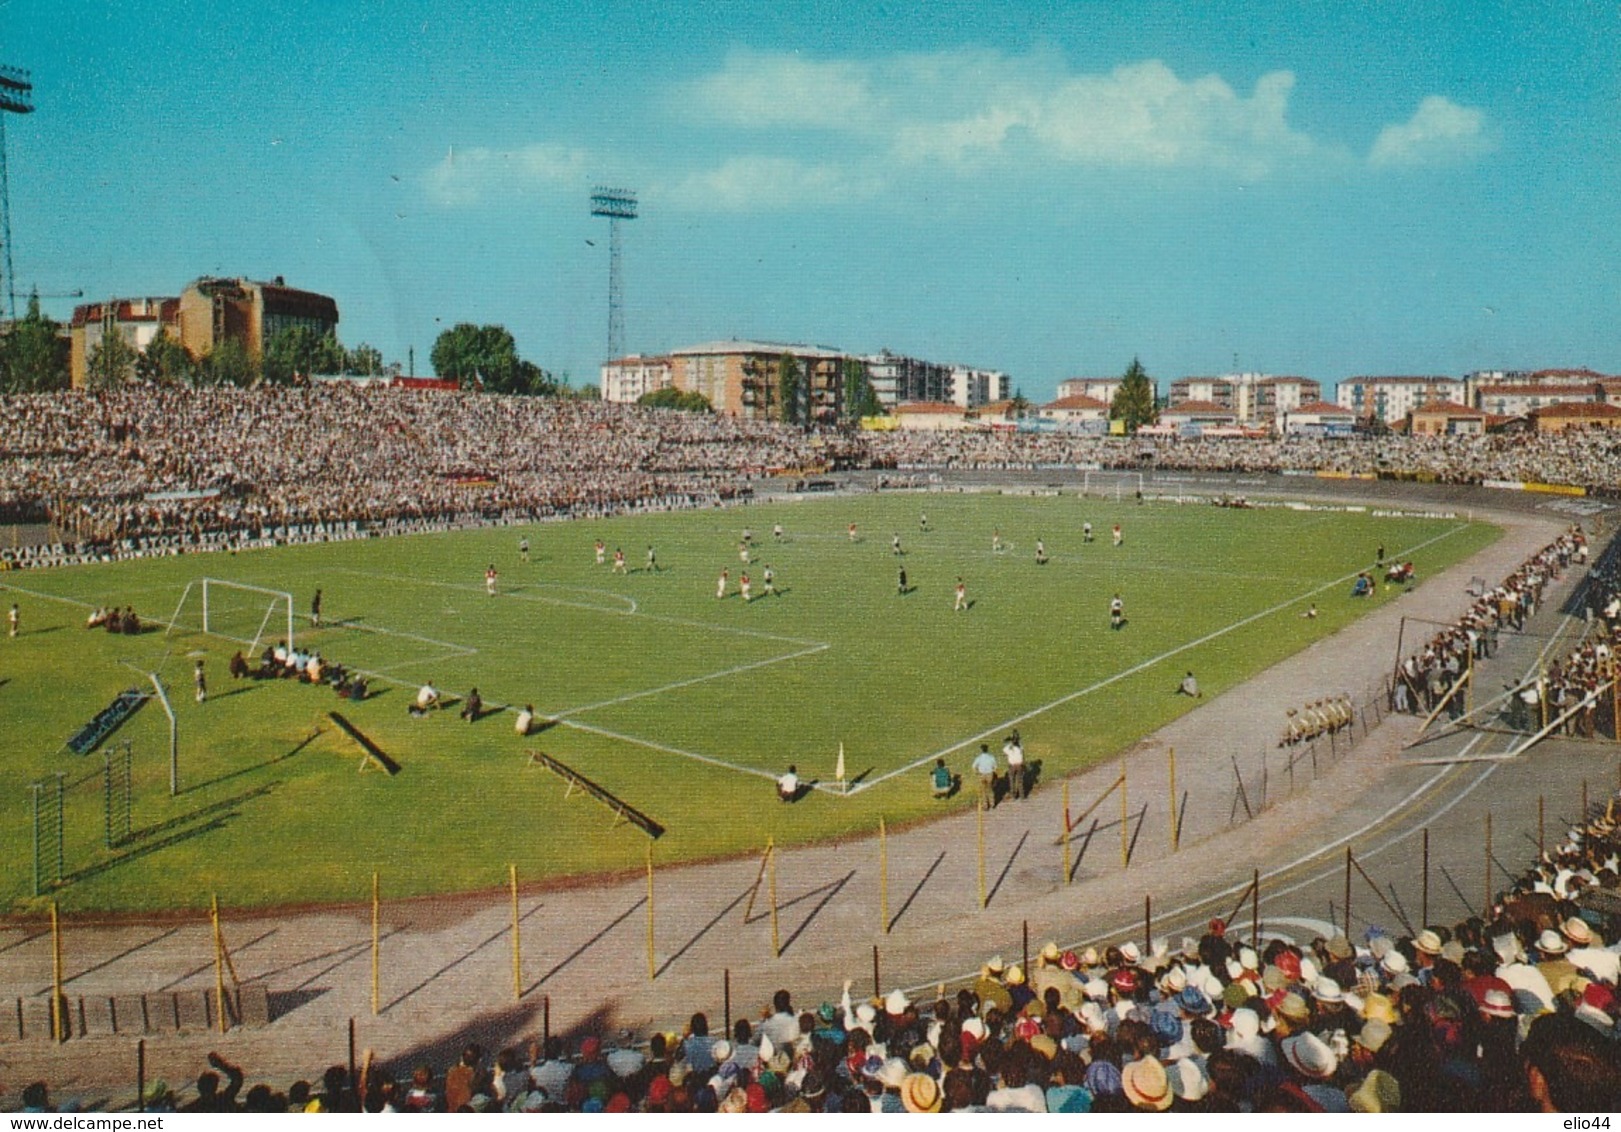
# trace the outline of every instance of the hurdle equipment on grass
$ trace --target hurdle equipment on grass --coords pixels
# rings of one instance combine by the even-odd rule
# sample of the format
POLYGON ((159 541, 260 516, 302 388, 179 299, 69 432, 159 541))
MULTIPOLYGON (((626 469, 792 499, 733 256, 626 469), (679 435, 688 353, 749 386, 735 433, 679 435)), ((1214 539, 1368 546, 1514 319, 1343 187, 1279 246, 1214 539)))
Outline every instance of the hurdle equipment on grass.
POLYGON ((327 712, 328 717, 363 749, 363 757, 358 769, 363 773, 373 764, 391 776, 397 775, 402 768, 399 764, 387 755, 343 716, 336 712, 327 712))
POLYGON ((528 751, 528 766, 542 766, 556 774, 568 783, 564 798, 571 797, 576 789, 591 796, 615 814, 615 825, 622 821, 635 825, 653 839, 660 838, 666 829, 658 822, 552 756, 537 750, 528 751))
POLYGON ((201 631, 246 645, 250 652, 258 651, 274 618, 277 629, 284 629, 284 644, 291 651, 295 645, 293 599, 289 592, 219 579, 205 577, 187 583, 165 635, 186 626, 181 619, 195 590, 201 591, 201 631), (251 631, 251 636, 242 635, 251 631))
POLYGON ((81 755, 90 753, 108 736, 140 709, 151 696, 134 687, 120 693, 113 701, 67 741, 66 746, 75 753, 81 755))

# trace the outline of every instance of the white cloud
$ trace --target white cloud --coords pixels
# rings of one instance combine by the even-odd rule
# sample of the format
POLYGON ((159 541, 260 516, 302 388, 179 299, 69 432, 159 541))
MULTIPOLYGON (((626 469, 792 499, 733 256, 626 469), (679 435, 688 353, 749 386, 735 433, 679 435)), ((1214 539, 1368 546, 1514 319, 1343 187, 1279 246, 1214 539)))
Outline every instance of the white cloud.
POLYGON ((834 163, 808 163, 792 158, 756 155, 730 158, 716 168, 689 174, 664 191, 651 194, 664 197, 679 207, 699 211, 760 211, 834 205, 869 199, 882 190, 882 178, 861 168, 846 168, 834 163))
POLYGON ((1414 166, 1449 162, 1482 155, 1494 149, 1495 145, 1488 133, 1485 115, 1481 110, 1459 105, 1442 96, 1429 96, 1422 101, 1410 121, 1386 126, 1377 137, 1369 155, 1369 163, 1375 166, 1414 166))
POLYGON ((994 52, 959 50, 869 60, 808 61, 794 54, 731 52, 719 71, 683 87, 679 104, 708 122, 749 129, 813 129, 863 142, 879 155, 913 163, 975 164, 994 159, 1010 160, 1014 141, 1024 141, 1017 159, 1039 163, 1109 167, 1214 168, 1261 176, 1285 163, 1337 151, 1290 127, 1286 118, 1295 77, 1285 70, 1264 75, 1246 97, 1217 74, 1186 80, 1156 59, 1097 74, 1074 73, 1054 56, 1011 57, 994 52))
POLYGON ((742 49, 730 51, 720 71, 681 85, 676 96, 680 112, 703 123, 755 128, 810 128, 844 130, 856 129, 879 113, 872 95, 871 68, 852 61, 815 61, 792 54, 756 52, 742 49))
POLYGON ((429 170, 426 176, 426 187, 430 197, 440 205, 464 206, 476 203, 487 196, 530 192, 540 188, 582 185, 586 179, 589 155, 581 150, 561 145, 543 143, 531 145, 515 151, 496 151, 481 147, 452 150, 429 170))

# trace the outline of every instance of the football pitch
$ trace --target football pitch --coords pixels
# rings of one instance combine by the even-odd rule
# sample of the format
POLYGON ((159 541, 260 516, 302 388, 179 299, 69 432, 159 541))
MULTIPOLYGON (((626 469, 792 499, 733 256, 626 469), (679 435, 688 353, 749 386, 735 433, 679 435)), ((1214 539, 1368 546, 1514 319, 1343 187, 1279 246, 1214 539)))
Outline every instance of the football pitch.
MULTIPOLYGON (((35 910, 36 846, 51 881, 59 844, 62 882, 46 886, 65 910, 206 908, 211 893, 233 907, 368 900, 374 871, 390 897, 499 887, 513 864, 524 882, 640 869, 649 837, 529 758, 543 751, 665 827, 652 852, 664 864, 870 831, 973 804, 971 754, 1017 727, 1042 786, 1114 754, 1194 705, 1173 691, 1188 669, 1216 695, 1393 597, 1350 598, 1352 579, 1381 546, 1426 577, 1488 545, 1499 532, 1485 523, 1328 510, 1254 509, 989 493, 805 498, 730 508, 172 558, 3 575, 5 604, 19 603, 22 633, 0 643, 0 690, 9 750, 0 772, 0 897, 10 911, 35 910), (226 661, 245 642, 274 643, 286 618, 262 594, 214 589, 213 634, 202 633, 197 581, 208 576, 292 594, 298 644, 371 676, 371 697, 356 704, 293 680, 230 680, 226 661), (149 702, 88 755, 72 754, 65 742, 126 688, 148 689, 159 672, 176 716, 178 793, 170 795, 170 725, 161 702, 149 702), (456 703, 418 719, 407 710, 424 680, 454 699, 477 687, 487 714, 471 723, 456 703), (135 637, 83 628, 90 610, 127 605, 154 625, 135 637), (337 710, 401 769, 361 774, 362 748, 327 716, 337 710), (968 788, 944 802, 930 797, 929 771, 940 756, 968 788), (778 803, 773 780, 791 764, 812 788, 796 805, 778 803), (530 703, 546 726, 526 738, 514 733, 514 710, 530 703), (108 789, 106 755, 116 764, 128 742, 132 779, 108 789), (207 702, 193 699, 194 660, 205 661, 207 702), (49 823, 58 782, 63 802, 60 840, 49 823), (1127 623, 1110 628, 1110 598, 1120 594, 1127 623), (322 627, 307 619, 315 589, 323 590, 322 627), (739 552, 745 527, 753 533, 750 563, 739 552), (497 569, 496 594, 486 594, 485 569, 497 569), (842 744, 847 783, 833 780, 842 744), (969 608, 953 610, 959 577, 969 608), (753 601, 737 592, 746 571, 753 601)), ((1345 690, 1305 688, 1303 699, 1345 690)))

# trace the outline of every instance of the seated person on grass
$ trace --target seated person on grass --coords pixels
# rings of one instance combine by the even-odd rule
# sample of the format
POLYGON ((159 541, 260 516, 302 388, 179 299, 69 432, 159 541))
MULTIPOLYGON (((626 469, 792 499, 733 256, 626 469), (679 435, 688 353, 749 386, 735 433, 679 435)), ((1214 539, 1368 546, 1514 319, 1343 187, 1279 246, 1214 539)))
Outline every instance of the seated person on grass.
POLYGON ((947 767, 943 758, 937 758, 935 766, 931 772, 931 778, 932 796, 936 798, 944 798, 949 796, 952 792, 954 784, 952 772, 947 767))
POLYGON ((438 690, 430 681, 420 688, 415 699, 414 709, 418 714, 440 707, 441 696, 438 690))

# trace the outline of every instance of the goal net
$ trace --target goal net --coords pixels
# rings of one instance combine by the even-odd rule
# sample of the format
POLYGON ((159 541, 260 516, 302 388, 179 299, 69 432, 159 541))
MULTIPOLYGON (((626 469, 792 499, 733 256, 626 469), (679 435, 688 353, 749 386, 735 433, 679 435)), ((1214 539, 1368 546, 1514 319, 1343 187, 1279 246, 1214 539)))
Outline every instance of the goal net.
POLYGON ((1088 470, 1083 475, 1082 494, 1088 496, 1099 496, 1119 500, 1140 495, 1144 487, 1144 473, 1131 471, 1110 471, 1088 470))
POLYGON ((187 582, 169 630, 193 630, 242 644, 250 654, 271 642, 283 640, 290 651, 295 643, 293 601, 291 593, 221 579, 204 578, 187 582))

